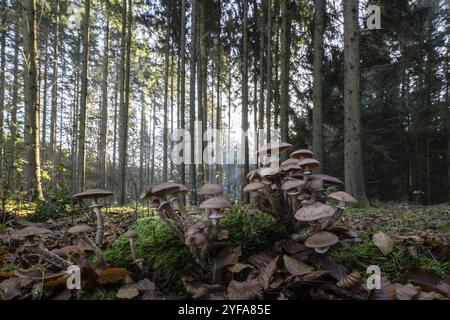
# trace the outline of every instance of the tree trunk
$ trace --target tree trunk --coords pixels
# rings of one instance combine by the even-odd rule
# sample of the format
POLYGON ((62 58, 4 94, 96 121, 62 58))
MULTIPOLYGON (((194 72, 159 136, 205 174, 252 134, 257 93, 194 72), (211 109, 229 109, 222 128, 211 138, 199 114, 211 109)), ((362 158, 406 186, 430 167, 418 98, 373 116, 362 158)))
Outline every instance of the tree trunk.
MULTIPOLYGON (((288 120, 289 98, 289 47, 290 25, 288 7, 288 0, 282 0, 281 7, 282 24, 281 25, 281 49, 280 84, 280 131, 282 141, 289 142, 288 131, 288 120)), ((286 156, 286 153, 281 154, 283 160, 286 156)))
POLYGON ((131 40, 131 36, 132 0, 128 0, 128 24, 127 21, 127 0, 123 1, 124 10, 122 24, 122 36, 123 45, 122 52, 124 53, 123 60, 124 63, 122 69, 122 82, 123 88, 122 99, 119 114, 119 164, 118 183, 119 187, 118 196, 118 201, 119 205, 124 205, 126 198, 126 181, 127 151, 128 127, 128 112, 130 100, 130 70, 131 40))
POLYGON ((195 204, 197 200, 196 193, 196 177, 195 154, 195 138, 194 134, 195 128, 195 108, 196 90, 195 86, 196 82, 196 60, 197 52, 196 54, 197 38, 197 0, 192 0, 191 37, 190 60, 190 107, 189 105, 190 111, 189 123, 190 131, 190 154, 189 177, 191 189, 191 195, 190 200, 191 204, 195 204))
POLYGON ((44 82, 42 96, 42 117, 41 140, 41 163, 44 164, 47 158, 47 139, 46 141, 47 133, 47 102, 48 80, 48 66, 49 62, 48 41, 48 34, 47 27, 44 27, 44 35, 45 39, 44 50, 44 67, 43 80, 44 82))
POLYGON ((3 158, 4 134, 4 122, 5 100, 5 90, 6 92, 5 84, 6 62, 6 35, 7 31, 6 10, 7 5, 6 1, 2 1, 1 4, 2 18, 0 21, 0 62, 0 196, 3 200, 5 198, 4 189, 3 158))
POLYGON ((361 135, 360 95, 360 68, 359 41, 358 8, 359 0, 348 0, 344 2, 344 115, 345 119, 344 146, 345 178, 345 183, 346 191, 354 196, 359 200, 365 200, 366 196, 364 180, 364 175, 362 154, 361 135))
POLYGON ((58 1, 57 5, 55 17, 54 42, 53 67, 52 87, 51 100, 51 108, 50 131, 50 158, 53 164, 55 164, 56 137, 56 131, 57 127, 56 123, 57 115, 57 104, 58 82, 58 76, 59 54, 59 28, 60 6, 58 1))
POLYGON ((248 201, 248 193, 244 193, 242 190, 243 187, 246 183, 246 177, 249 171, 249 144, 247 135, 245 134, 248 129, 248 61, 248 0, 243 0, 243 41, 242 64, 242 121, 241 126, 244 134, 241 139, 242 146, 244 149, 244 161, 243 170, 241 175, 241 197, 240 195, 241 201, 248 201))
POLYGON ((144 190, 144 183, 145 175, 144 171, 145 167, 144 166, 145 132, 146 128, 145 104, 145 99, 144 90, 142 90, 141 95, 141 104, 140 115, 141 119, 140 123, 139 156, 139 178, 138 176, 139 184, 139 189, 140 191, 144 190))
MULTIPOLYGON (((185 45, 186 11, 186 0, 182 0, 181 7, 181 23, 180 46, 180 100, 180 106, 179 119, 180 127, 183 131, 185 128, 185 100, 186 72, 185 68, 186 60, 185 45)), ((180 170, 181 182, 184 186, 186 183, 185 170, 184 157, 183 162, 180 166, 180 170)), ((186 142, 183 138, 183 145, 186 146, 186 142)), ((186 152, 183 147, 183 157, 186 152)))
POLYGON ((267 98, 266 105, 266 122, 267 142, 270 142, 271 130, 271 119, 272 87, 272 50, 271 46, 272 36, 272 0, 267 0, 267 30, 266 67, 267 78, 266 81, 266 100, 267 98))
POLYGON ((36 10, 36 4, 35 0, 25 0, 22 2, 23 10, 23 41, 24 63, 24 88, 25 110, 25 125, 24 134, 25 154, 24 179, 25 183, 24 188, 30 194, 31 198, 43 199, 43 195, 41 183, 40 160, 39 122, 40 114, 40 109, 37 88, 37 78, 38 78, 36 66, 37 38, 37 32, 35 16, 36 10))
POLYGON ((119 205, 124 205, 126 198, 126 173, 127 151, 128 126, 130 89, 131 45, 132 30, 131 26, 132 22, 132 0, 128 0, 128 25, 126 21, 127 17, 126 0, 124 0, 124 15, 125 22, 123 22, 123 32, 126 50, 125 49, 126 55, 124 69, 124 88, 123 99, 119 115, 119 157, 118 184, 119 188, 118 195, 118 201, 119 205), (127 31, 125 30, 127 25, 127 31))
POLYGON ((104 38, 103 63, 102 69, 103 69, 102 87, 101 114, 100 134, 99 141, 99 187, 106 188, 106 158, 107 136, 108 114, 108 81, 109 59, 109 0, 106 0, 105 5, 105 18, 106 22, 104 38))
POLYGON ((82 67, 81 82, 80 105, 80 114, 79 119, 80 123, 79 127, 78 148, 78 155, 77 172, 76 176, 77 180, 77 192, 81 191, 85 188, 86 168, 86 153, 85 151, 86 145, 87 105, 87 99, 88 73, 89 51, 89 45, 90 13, 90 0, 85 0, 85 13, 83 25, 83 44, 82 67))
POLYGON ((19 21, 15 25, 14 49, 13 64, 13 81, 11 109, 11 119, 10 123, 11 145, 10 161, 8 179, 8 189, 15 192, 16 186, 16 155, 17 133, 18 124, 17 120, 18 102, 19 76, 19 59, 20 43, 19 45, 20 38, 19 21))
POLYGON ((164 94, 163 117, 163 169, 162 180, 167 182, 168 178, 168 112, 169 78, 169 69, 170 59, 169 55, 170 45, 170 32, 169 9, 167 5, 166 20, 167 18, 166 25, 165 54, 164 84, 164 94))
MULTIPOLYGON (((264 87, 265 89, 264 72, 264 65, 265 47, 265 43, 264 38, 265 40, 264 29, 264 11, 263 9, 259 17, 260 53, 259 57, 260 59, 259 66, 260 84, 260 88, 259 93, 260 91, 259 106, 258 110, 259 112, 258 119, 259 127, 257 131, 258 138, 258 143, 260 143, 261 135, 263 135, 264 125, 265 102, 264 87)), ((263 0, 262 5, 264 9, 265 0, 263 0)), ((258 149, 258 145, 255 147, 258 149)))
POLYGON ((325 4, 325 0, 315 0, 314 25, 313 52, 313 150, 315 158, 323 165, 323 122, 322 118, 323 110, 322 78, 323 42, 324 26, 325 4))

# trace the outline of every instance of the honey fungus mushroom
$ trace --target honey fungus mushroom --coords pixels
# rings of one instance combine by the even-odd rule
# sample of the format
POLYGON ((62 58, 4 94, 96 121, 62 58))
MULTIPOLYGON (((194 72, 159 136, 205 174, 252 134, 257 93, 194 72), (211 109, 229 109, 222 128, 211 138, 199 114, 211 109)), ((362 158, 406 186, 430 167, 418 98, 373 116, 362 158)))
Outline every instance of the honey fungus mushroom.
POLYGON ((338 204, 337 208, 341 209, 345 209, 347 203, 350 203, 355 204, 358 202, 354 197, 347 193, 343 191, 339 191, 331 193, 327 196, 327 199, 332 201, 336 201, 339 203, 338 204))
POLYGON ((198 194, 204 196, 205 200, 215 197, 223 193, 223 188, 221 185, 212 183, 207 183, 200 187, 198 193, 198 194))
POLYGON ((330 232, 326 231, 321 231, 314 234, 307 238, 305 242, 305 246, 309 248, 313 248, 317 253, 324 253, 328 251, 329 247, 337 243, 339 239, 336 235, 330 232))
POLYGON ((138 259, 137 255, 136 246, 136 238, 138 237, 138 233, 136 231, 132 230, 128 230, 124 235, 129 240, 131 253, 134 263, 138 266, 141 271, 144 271, 143 261, 142 259, 138 259))
POLYGON ((308 158, 313 158, 314 155, 313 152, 307 149, 300 149, 295 151, 290 154, 290 158, 301 160, 308 158))
POLYGON ((251 203, 255 202, 257 194, 258 191, 264 189, 265 185, 259 182, 258 182, 254 181, 256 182, 251 182, 245 186, 244 185, 243 192, 249 192, 250 194, 250 201, 251 203))
POLYGON ((92 228, 89 226, 85 224, 81 224, 71 227, 68 231, 68 233, 76 235, 82 240, 89 245, 94 252, 100 265, 102 265, 104 261, 103 256, 103 255, 100 249, 93 240, 91 240, 87 234, 91 232, 92 228))
POLYGON ((200 204, 200 208, 210 210, 212 211, 209 215, 209 219, 211 219, 212 224, 212 228, 211 233, 213 238, 216 238, 218 231, 218 226, 220 219, 224 217, 223 210, 232 207, 231 203, 225 199, 221 197, 216 197, 208 199, 200 204))
POLYGON ((257 151, 257 155, 260 156, 264 156, 270 154, 280 153, 288 151, 292 146, 291 144, 284 142, 273 142, 268 144, 267 144, 262 147, 257 151))
POLYGON ((91 204, 91 208, 93 208, 96 215, 97 221, 97 228, 96 232, 95 241, 98 246, 101 246, 103 242, 104 228, 104 218, 101 212, 101 206, 98 202, 98 198, 108 197, 114 194, 113 192, 107 190, 99 189, 90 189, 74 195, 73 197, 77 199, 86 199, 90 200, 91 204))
POLYGON ((299 166, 302 168, 304 177, 312 174, 312 170, 320 168, 320 162, 314 159, 310 158, 305 158, 299 162, 299 166))
POLYGON ((295 233, 290 236, 295 241, 303 240, 308 237, 317 232, 323 229, 322 222, 326 221, 335 214, 335 209, 329 205, 319 202, 314 202, 313 204, 304 206, 299 209, 295 214, 295 219, 301 222, 305 222, 309 224, 309 227, 303 230, 299 233, 295 233))

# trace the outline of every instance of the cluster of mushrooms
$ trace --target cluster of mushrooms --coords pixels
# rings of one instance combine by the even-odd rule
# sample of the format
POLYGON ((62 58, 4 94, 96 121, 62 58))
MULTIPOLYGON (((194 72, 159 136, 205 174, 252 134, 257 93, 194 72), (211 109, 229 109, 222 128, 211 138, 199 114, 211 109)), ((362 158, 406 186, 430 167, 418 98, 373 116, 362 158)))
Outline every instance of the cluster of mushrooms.
MULTIPOLYGON (((338 242, 338 237, 327 230, 341 217, 347 204, 352 203, 357 203, 356 199, 347 193, 339 191, 326 194, 325 187, 343 185, 339 179, 323 174, 313 174, 313 170, 320 168, 320 163, 313 156, 313 152, 306 149, 300 149, 291 153, 288 159, 284 161, 278 166, 273 165, 269 160, 270 166, 257 168, 249 172, 247 176, 249 183, 243 188, 244 192, 249 192, 251 196, 251 202, 254 206, 280 220, 294 225, 296 232, 291 235, 293 241, 304 241, 305 246, 312 248, 319 253, 325 253, 330 247, 338 242)), ((265 145, 257 152, 259 157, 269 156, 276 159, 273 155, 277 155, 288 151, 293 146, 287 143, 279 142, 265 145)))
POLYGON ((219 222, 224 216, 224 210, 232 207, 231 203, 222 197, 223 187, 217 184, 207 183, 198 190, 198 194, 203 197, 204 201, 200 204, 200 208, 204 210, 198 214, 187 210, 184 204, 185 194, 189 191, 184 185, 172 182, 165 182, 147 188, 141 195, 141 201, 148 201, 149 205, 157 210, 159 216, 167 225, 176 237, 190 247, 192 253, 197 263, 206 271, 211 262, 211 249, 214 244, 228 238, 228 231, 219 229, 219 222))

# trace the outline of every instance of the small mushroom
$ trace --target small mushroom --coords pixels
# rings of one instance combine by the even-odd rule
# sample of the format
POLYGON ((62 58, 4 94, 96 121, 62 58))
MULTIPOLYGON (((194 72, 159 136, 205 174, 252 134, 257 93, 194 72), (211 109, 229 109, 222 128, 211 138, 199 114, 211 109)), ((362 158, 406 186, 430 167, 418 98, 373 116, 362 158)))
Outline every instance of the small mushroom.
POLYGON ((300 149, 295 151, 290 154, 290 158, 301 160, 308 158, 313 158, 314 155, 313 152, 307 149, 300 149))
POLYGON ((300 221, 311 222, 331 217, 334 213, 334 208, 328 205, 324 204, 320 202, 316 202, 312 204, 301 208, 295 213, 295 218, 300 221))
POLYGON ((256 182, 251 182, 245 186, 244 185, 243 191, 245 192, 249 192, 250 194, 251 199, 250 200, 251 203, 254 203, 256 198, 257 194, 258 191, 264 189, 265 185, 263 183, 254 181, 256 182))
POLYGON ((292 147, 292 145, 288 143, 282 142, 273 142, 268 144, 267 144, 262 147, 257 151, 257 155, 262 156, 270 154, 286 152, 288 150, 292 147))
POLYGON ((354 197, 347 193, 343 191, 337 191, 339 192, 334 192, 329 194, 327 197, 327 199, 333 200, 338 202, 338 204, 337 208, 341 209, 345 209, 345 207, 347 203, 351 203, 355 204, 358 202, 357 201, 354 197))
POLYGON ((324 253, 328 251, 329 247, 337 243, 339 239, 336 235, 330 232, 325 231, 321 231, 314 234, 307 238, 305 242, 305 246, 309 248, 313 248, 317 253, 324 253))
POLYGON ((113 195, 113 192, 101 189, 91 189, 74 195, 73 197, 79 199, 89 199, 91 203, 91 207, 93 208, 96 215, 97 221, 97 228, 96 232, 95 241, 98 246, 101 246, 103 242, 104 228, 104 220, 103 216, 101 212, 101 206, 98 202, 98 198, 107 197, 113 195))
POLYGON ((48 234, 52 234, 52 232, 48 229, 37 227, 30 226, 19 230, 14 231, 11 235, 11 239, 20 239, 31 238, 29 239, 39 236, 43 236, 48 234))
POLYGON ((250 182, 254 182, 259 181, 260 175, 259 177, 258 170, 259 169, 254 169, 252 170, 248 173, 246 177, 247 177, 247 178, 250 182))
POLYGON ((321 166, 320 165, 319 161, 316 160, 311 158, 305 158, 299 162, 299 166, 302 168, 304 177, 312 174, 312 171, 310 170, 317 169, 321 166))
POLYGON ((94 252, 100 265, 103 265, 104 261, 102 253, 100 249, 95 242, 88 237, 87 234, 88 233, 92 231, 91 227, 85 224, 80 224, 72 227, 68 230, 68 233, 76 235, 82 240, 89 245, 94 252))
POLYGON ((223 193, 223 188, 221 185, 212 183, 206 183, 206 184, 199 188, 198 194, 204 196, 205 200, 215 197, 223 193))
POLYGON ((220 219, 224 216, 222 212, 222 210, 232 207, 231 203, 229 203, 226 199, 219 197, 215 197, 209 199, 205 201, 200 204, 200 208, 209 210, 210 208, 211 212, 209 215, 210 220, 211 218, 212 226, 211 235, 214 239, 217 235, 218 230, 218 226, 220 219))
POLYGON ((137 258, 136 243, 136 239, 138 236, 137 232, 136 232, 133 230, 129 230, 123 235, 129 239, 131 252, 132 258, 141 271, 144 271, 143 260, 137 258))

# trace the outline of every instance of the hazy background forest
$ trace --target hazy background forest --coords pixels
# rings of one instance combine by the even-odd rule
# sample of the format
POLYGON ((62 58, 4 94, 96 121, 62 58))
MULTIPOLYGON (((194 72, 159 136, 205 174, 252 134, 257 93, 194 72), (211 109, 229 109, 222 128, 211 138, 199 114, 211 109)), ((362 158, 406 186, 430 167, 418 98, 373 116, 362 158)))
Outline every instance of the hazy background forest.
POLYGON ((234 150, 240 139, 239 130, 254 129, 258 134, 279 128, 282 140, 294 145, 294 149, 310 148, 321 163, 323 171, 346 182, 347 191, 356 197, 384 201, 418 200, 424 204, 447 202, 450 195, 450 112, 449 93, 450 3, 446 1, 407 0, 337 1, 313 0, 150 0, 84 0, 80 1, 30 0, 16 1, 2 0, 0 6, 0 195, 3 200, 43 198, 49 189, 59 186, 74 192, 93 187, 115 190, 115 199, 119 204, 135 202, 145 187, 169 179, 185 184, 193 191, 205 181, 223 183, 229 199, 242 200, 241 186, 245 184, 245 174, 254 167, 248 164, 213 166, 174 165, 171 161, 171 133, 178 128, 193 129, 194 120, 203 120, 203 131, 210 127, 229 130, 221 142, 225 151, 234 150), (369 30, 366 24, 369 3, 381 7, 381 29, 369 30))

